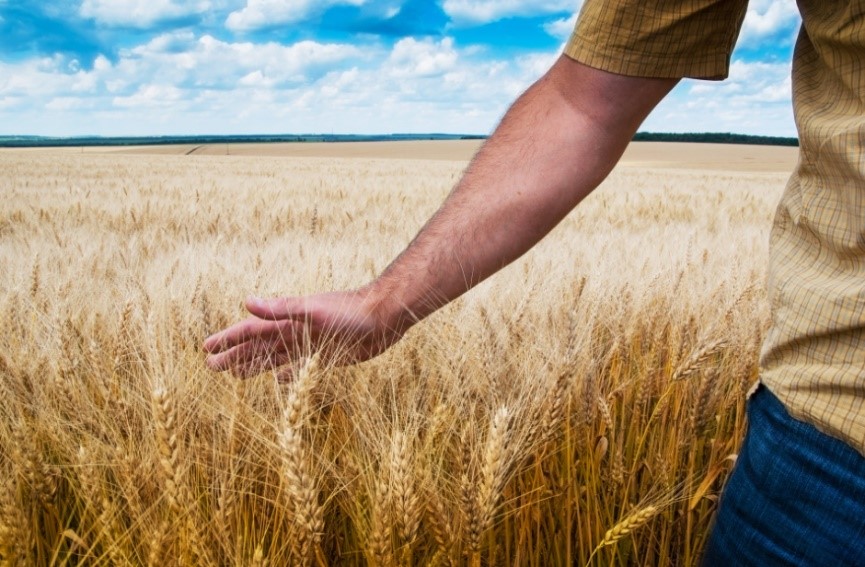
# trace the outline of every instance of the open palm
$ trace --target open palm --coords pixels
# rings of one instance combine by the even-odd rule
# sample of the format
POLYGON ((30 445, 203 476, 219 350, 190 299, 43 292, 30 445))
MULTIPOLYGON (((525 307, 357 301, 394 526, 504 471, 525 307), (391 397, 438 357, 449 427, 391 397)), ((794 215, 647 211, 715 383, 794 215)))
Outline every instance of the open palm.
POLYGON ((206 362, 211 369, 219 371, 229 370, 235 375, 244 377, 291 363, 313 352, 318 352, 325 363, 340 365, 363 361, 378 355, 399 339, 399 333, 389 330, 370 305, 365 293, 358 291, 325 293, 303 297, 261 299, 251 298, 246 301, 246 308, 253 315, 207 338, 203 348, 209 353, 206 362))

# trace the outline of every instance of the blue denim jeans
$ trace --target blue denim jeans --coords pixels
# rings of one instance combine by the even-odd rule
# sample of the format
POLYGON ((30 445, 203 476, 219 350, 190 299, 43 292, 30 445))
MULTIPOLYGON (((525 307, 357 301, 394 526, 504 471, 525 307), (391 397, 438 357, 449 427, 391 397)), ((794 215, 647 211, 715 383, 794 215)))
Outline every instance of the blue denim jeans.
POLYGON ((865 458, 847 444, 820 432, 813 426, 791 418, 779 400, 765 387, 761 386, 748 402, 748 430, 733 472, 723 492, 713 528, 703 556, 703 567, 725 567, 741 565, 834 567, 839 566, 865 566, 865 458))

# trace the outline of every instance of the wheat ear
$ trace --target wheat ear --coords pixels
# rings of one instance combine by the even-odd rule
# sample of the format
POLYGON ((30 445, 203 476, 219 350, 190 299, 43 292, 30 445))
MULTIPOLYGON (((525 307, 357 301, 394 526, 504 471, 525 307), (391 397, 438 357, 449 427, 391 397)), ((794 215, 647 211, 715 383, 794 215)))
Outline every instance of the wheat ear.
POLYGON ((511 416, 507 407, 501 407, 496 413, 492 421, 486 444, 481 472, 481 481, 477 493, 477 503, 473 508, 474 516, 470 528, 470 546, 474 552, 479 551, 481 537, 491 526, 506 480, 510 454, 510 448, 508 444, 510 431, 509 426, 511 416))
POLYGON ((10 565, 17 565, 19 560, 26 554, 27 548, 31 541, 31 537, 28 520, 16 500, 15 495, 16 489, 12 475, 7 474, 5 479, 0 482, 0 557, 10 565))
POLYGON ((176 410, 173 396, 164 388, 158 388, 152 392, 152 401, 156 432, 157 448, 159 452, 159 464, 163 474, 165 486, 165 496, 172 511, 180 515, 181 509, 179 496, 180 486, 179 453, 176 429, 176 410))
POLYGON ((410 455, 410 447, 405 434, 401 432, 396 432, 392 443, 391 458, 391 468, 394 493, 396 518, 399 529, 399 534, 405 544, 410 545, 416 537, 420 519, 420 506, 418 497, 415 491, 412 475, 412 463, 410 455))
POLYGON ((648 506, 629 515, 615 525, 606 532, 603 539, 595 548, 589 558, 587 565, 591 564, 591 560, 598 551, 603 548, 614 544, 651 520, 658 513, 658 507, 654 506, 648 506))
POLYGON ((375 558, 376 564, 385 566, 393 564, 391 534, 391 522, 392 516, 389 504, 391 497, 389 485, 386 479, 380 478, 373 488, 370 532, 368 536, 368 545, 375 558))
POLYGON ((447 515, 444 504, 438 494, 431 490, 427 490, 425 494, 427 521, 431 533, 438 547, 436 555, 444 554, 450 562, 450 555, 454 545, 454 529, 447 515))
POLYGON ((307 565, 311 562, 314 545, 319 543, 323 529, 323 512, 318 500, 318 491, 310 470, 308 451, 302 433, 309 411, 309 402, 310 392, 315 384, 319 358, 313 356, 301 369, 288 394, 283 414, 283 426, 279 440, 283 453, 284 474, 292 512, 292 552, 300 564, 307 565))
POLYGON ((672 377, 673 382, 686 379, 698 373, 704 365, 722 350, 728 346, 727 342, 723 340, 718 340, 707 343, 702 347, 693 352, 691 356, 675 371, 672 377))

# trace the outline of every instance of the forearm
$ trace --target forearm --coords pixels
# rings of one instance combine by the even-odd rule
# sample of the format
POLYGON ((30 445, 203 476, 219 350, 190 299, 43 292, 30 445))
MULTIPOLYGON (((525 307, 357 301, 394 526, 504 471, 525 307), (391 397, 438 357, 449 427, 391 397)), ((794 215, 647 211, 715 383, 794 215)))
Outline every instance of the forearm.
POLYGON ((587 68, 569 60, 560 60, 550 72, 515 102, 489 140, 483 146, 450 196, 408 247, 367 290, 389 326, 399 333, 522 255, 552 229, 558 222, 605 178, 620 157, 643 118, 675 82, 617 77, 587 68), (625 81, 631 91, 622 93, 616 81, 625 81), (617 87, 611 95, 611 84, 617 87))
POLYGON ((203 346, 208 353, 207 363, 213 370, 230 370, 243 377, 293 362, 312 351, 320 352, 328 363, 343 364, 370 359, 385 350, 414 323, 461 294, 525 252, 555 226, 582 199, 607 176, 645 116, 672 87, 676 81, 622 77, 594 70, 562 57, 547 74, 513 105, 490 140, 482 148, 453 192, 408 247, 379 278, 361 290, 246 301, 252 316, 208 337, 203 346))

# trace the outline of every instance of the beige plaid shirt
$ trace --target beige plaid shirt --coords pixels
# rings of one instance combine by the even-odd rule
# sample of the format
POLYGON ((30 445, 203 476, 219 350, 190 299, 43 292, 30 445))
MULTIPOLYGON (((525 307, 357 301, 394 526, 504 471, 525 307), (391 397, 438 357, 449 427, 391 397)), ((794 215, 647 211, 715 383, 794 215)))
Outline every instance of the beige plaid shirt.
MULTIPOLYGON (((799 164, 790 179, 777 210, 770 241, 769 289, 773 322, 761 355, 761 381, 782 401, 793 416, 851 444, 865 456, 865 151, 865 0, 799 0, 803 22, 793 60, 793 104, 800 140, 799 164)), ((715 79, 726 77, 732 49, 745 13, 747 0, 587 0, 564 53, 589 66, 625 75, 672 78, 683 77, 715 79)))

